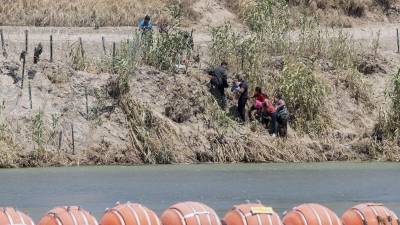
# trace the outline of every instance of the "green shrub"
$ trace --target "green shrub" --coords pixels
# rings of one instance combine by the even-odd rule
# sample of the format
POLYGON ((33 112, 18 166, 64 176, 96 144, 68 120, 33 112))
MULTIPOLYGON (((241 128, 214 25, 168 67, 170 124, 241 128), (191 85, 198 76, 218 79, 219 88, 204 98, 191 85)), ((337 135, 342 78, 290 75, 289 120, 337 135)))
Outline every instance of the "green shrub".
POLYGON ((33 116, 32 121, 32 126, 33 124, 32 131, 32 138, 34 142, 37 146, 37 152, 34 154, 37 154, 38 157, 40 157, 44 155, 44 130, 43 113, 41 112, 38 113, 33 116))
POLYGON ((288 63, 285 67, 282 74, 280 90, 285 97, 287 106, 291 114, 291 124, 297 129, 309 134, 318 135, 328 127, 329 119, 325 113, 325 104, 329 89, 323 80, 314 73, 310 66, 300 63, 288 63))
POLYGON ((209 48, 210 54, 210 60, 213 65, 217 65, 223 61, 227 61, 231 65, 237 64, 238 53, 242 49, 238 48, 239 42, 240 37, 238 33, 234 32, 230 23, 226 23, 223 25, 218 27, 214 27, 210 30, 212 41, 211 39, 211 44, 209 48))
POLYGON ((387 114, 385 122, 385 132, 386 136, 395 138, 399 138, 400 136, 400 69, 397 74, 393 77, 393 87, 386 93, 388 98, 390 99, 390 107, 387 112, 386 114, 387 114))
MULTIPOLYGON (((307 16, 302 16, 299 20, 299 35, 298 40, 293 41, 291 45, 296 46, 296 54, 301 57, 312 59, 314 60, 322 55, 323 47, 325 44, 324 38, 321 33, 322 33, 320 26, 316 18, 310 18, 307 16)), ((288 54, 293 54, 292 52, 288 54)))
POLYGON ((163 70, 173 70, 175 65, 180 63, 181 58, 190 58, 193 48, 193 38, 191 32, 181 30, 176 28, 171 30, 167 33, 162 33, 157 36, 149 53, 148 64, 158 67, 163 70))
POLYGON ((357 52, 355 48, 356 44, 350 35, 342 30, 339 30, 337 34, 333 34, 332 36, 327 37, 327 43, 325 53, 326 51, 326 58, 331 61, 336 69, 344 69, 353 68, 356 63, 357 59, 357 52))

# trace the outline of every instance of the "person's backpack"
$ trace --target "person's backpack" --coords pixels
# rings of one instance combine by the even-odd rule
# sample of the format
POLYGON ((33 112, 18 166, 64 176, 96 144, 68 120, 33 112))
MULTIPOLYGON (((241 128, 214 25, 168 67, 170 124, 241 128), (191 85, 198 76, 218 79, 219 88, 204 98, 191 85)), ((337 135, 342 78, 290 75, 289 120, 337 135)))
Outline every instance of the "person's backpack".
POLYGON ((289 113, 287 108, 286 106, 284 107, 280 110, 277 112, 277 115, 279 119, 283 120, 287 120, 289 117, 289 113))
POLYGON ((220 87, 223 83, 221 78, 219 76, 213 75, 210 82, 211 82, 212 85, 216 87, 220 87))

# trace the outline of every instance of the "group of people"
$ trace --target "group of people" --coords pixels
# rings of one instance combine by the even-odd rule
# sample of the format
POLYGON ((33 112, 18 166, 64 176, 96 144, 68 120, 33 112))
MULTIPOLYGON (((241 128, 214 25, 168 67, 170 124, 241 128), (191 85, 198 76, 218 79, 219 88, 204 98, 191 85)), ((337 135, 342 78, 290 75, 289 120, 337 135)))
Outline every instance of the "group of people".
MULTIPOLYGON (((231 90, 238 100, 237 105, 237 110, 241 121, 246 123, 246 117, 253 121, 253 114, 261 122, 267 126, 269 125, 270 131, 273 137, 279 136, 286 137, 287 135, 288 111, 283 98, 280 94, 274 97, 270 98, 267 94, 263 93, 261 87, 256 87, 254 95, 250 98, 253 100, 251 107, 246 114, 246 106, 249 99, 249 88, 247 83, 241 76, 236 76, 232 85, 231 90)), ((225 89, 229 88, 228 79, 228 64, 222 61, 221 65, 210 71, 211 78, 210 82, 212 87, 212 92, 216 97, 221 108, 225 109, 227 100, 226 101, 225 89)), ((150 16, 146 15, 144 19, 139 24, 139 29, 143 32, 152 31, 153 27, 150 16)), ((160 32, 164 32, 165 27, 160 25, 160 32)))
MULTIPOLYGON (((231 87, 231 91, 237 99, 237 110, 241 121, 246 123, 246 115, 251 120, 253 120, 253 114, 261 122, 267 126, 269 125, 270 131, 273 137, 279 136, 282 137, 287 137, 287 126, 289 113, 282 95, 280 94, 274 97, 269 97, 267 94, 263 93, 261 87, 255 87, 255 93, 249 98, 249 88, 247 83, 241 76, 237 75, 235 78, 231 87), (246 113, 246 106, 249 99, 253 99, 252 105, 246 113)), ((228 64, 222 61, 221 65, 210 71, 211 78, 210 82, 212 87, 212 92, 216 98, 221 108, 226 109, 226 100, 225 89, 229 87, 228 80, 228 64)))

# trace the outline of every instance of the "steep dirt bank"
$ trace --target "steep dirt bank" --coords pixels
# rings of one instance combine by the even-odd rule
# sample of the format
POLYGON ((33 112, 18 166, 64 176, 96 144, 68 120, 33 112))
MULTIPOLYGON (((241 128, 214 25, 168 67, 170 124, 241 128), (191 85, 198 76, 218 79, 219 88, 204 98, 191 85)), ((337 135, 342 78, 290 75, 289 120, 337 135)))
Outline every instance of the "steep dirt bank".
MULTIPOLYGON (((121 97, 120 90, 115 85, 116 75, 91 73, 75 71, 66 63, 60 61, 53 63, 43 60, 34 66, 29 59, 24 85, 21 90, 21 62, 10 56, 11 59, 1 59, 0 70, 0 101, 1 105, 0 122, 0 150, 2 154, 0 161, 2 167, 57 165, 99 165, 122 164, 161 163, 230 162, 295 162, 345 160, 400 160, 399 147, 388 148, 378 152, 370 138, 379 112, 378 108, 384 107, 384 91, 392 74, 396 69, 393 64, 398 59, 388 56, 389 60, 381 59, 379 65, 382 70, 374 70, 366 79, 371 86, 372 101, 376 106, 373 110, 362 103, 355 101, 346 87, 339 86, 330 93, 328 103, 334 126, 327 135, 321 138, 312 138, 298 134, 291 129, 288 140, 273 139, 261 125, 252 123, 241 125, 222 113, 208 90, 208 75, 197 67, 189 70, 188 74, 167 74, 150 67, 139 67, 130 77, 129 92, 121 97), (32 108, 30 110, 29 83, 31 87, 32 99, 32 108), (88 104, 86 109, 86 95, 88 104)), ((336 81, 336 75, 325 71, 327 79, 333 88, 336 81)), ((229 105, 234 106, 235 101, 231 99, 229 105)), ((321 68, 327 66, 322 63, 321 68)))
MULTIPOLYGON (((375 35, 380 33, 377 59, 363 58, 359 70, 363 71, 371 99, 369 104, 355 100, 352 90, 342 84, 337 84, 340 71, 331 71, 329 62, 321 61, 316 68, 331 86, 327 104, 333 125, 326 135, 312 138, 290 129, 288 140, 273 139, 259 123, 240 124, 219 110, 208 88, 208 75, 203 71, 207 58, 207 44, 211 41, 207 26, 221 25, 225 19, 235 19, 235 15, 215 5, 207 15, 209 7, 205 1, 199 1, 194 9, 205 15, 194 27, 195 49, 202 50, 201 69, 197 63, 185 74, 167 74, 151 67, 141 66, 129 75, 129 92, 123 95, 116 85, 116 75, 97 73, 96 69, 89 68, 84 72, 74 70, 67 59, 72 44, 82 37, 85 53, 90 60, 103 57, 102 36, 105 36, 107 52, 111 51, 112 41, 117 43, 135 35, 132 27, 107 28, 65 28, 3 27, 8 58, 0 57, 0 167, 58 165, 87 165, 161 163, 233 162, 295 162, 343 160, 400 160, 400 150, 398 146, 377 147, 371 137, 381 108, 385 108, 385 90, 390 84, 391 75, 397 71, 397 66, 400 61, 396 52, 396 25, 384 23, 369 24, 344 30, 360 41, 363 49, 370 49, 375 35), (24 29, 29 29, 29 47, 24 86, 21 87, 22 64, 19 60, 19 54, 24 47, 24 29), (44 46, 43 60, 37 65, 32 65, 32 50, 40 41, 44 46), (55 62, 49 64, 49 35, 53 33, 55 62), (29 83, 32 96, 32 109, 30 108, 29 83), (221 13, 221 17, 214 16, 221 13)), ((236 100, 230 99, 230 106, 234 106, 236 100)), ((270 59, 275 63, 283 63, 278 59, 270 59)), ((235 28, 242 28, 240 24, 234 24, 235 28)))

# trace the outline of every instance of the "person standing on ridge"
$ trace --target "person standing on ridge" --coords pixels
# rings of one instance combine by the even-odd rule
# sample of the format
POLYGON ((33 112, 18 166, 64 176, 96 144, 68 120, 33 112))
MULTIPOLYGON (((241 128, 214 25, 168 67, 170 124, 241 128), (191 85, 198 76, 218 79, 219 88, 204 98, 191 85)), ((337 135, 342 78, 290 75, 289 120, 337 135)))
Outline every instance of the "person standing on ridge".
POLYGON ((141 22, 140 20, 139 26, 139 30, 144 32, 151 31, 152 31, 153 27, 151 21, 151 19, 149 15, 146 15, 144 19, 141 22))

